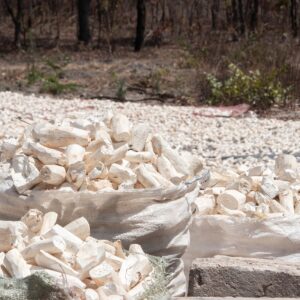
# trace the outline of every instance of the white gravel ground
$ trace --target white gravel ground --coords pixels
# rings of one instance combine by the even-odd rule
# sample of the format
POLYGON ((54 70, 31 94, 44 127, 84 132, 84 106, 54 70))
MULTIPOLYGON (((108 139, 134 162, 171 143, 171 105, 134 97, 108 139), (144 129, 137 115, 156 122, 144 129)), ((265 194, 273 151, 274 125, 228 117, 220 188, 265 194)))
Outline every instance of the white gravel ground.
POLYGON ((43 119, 60 121, 66 116, 77 114, 88 115, 96 115, 102 117, 109 110, 119 111, 125 114, 134 122, 148 122, 156 133, 161 133, 172 145, 180 150, 190 151, 202 157, 210 164, 218 164, 222 161, 224 165, 240 164, 253 165, 259 163, 273 164, 273 160, 276 155, 283 152, 293 154, 300 159, 300 121, 285 121, 273 119, 260 119, 253 116, 242 118, 212 118, 197 116, 198 109, 194 107, 182 107, 166 105, 149 105, 142 103, 118 103, 107 100, 85 100, 81 99, 67 100, 56 99, 49 97, 25 96, 18 93, 0 92, 0 137, 18 136, 26 124, 43 119))

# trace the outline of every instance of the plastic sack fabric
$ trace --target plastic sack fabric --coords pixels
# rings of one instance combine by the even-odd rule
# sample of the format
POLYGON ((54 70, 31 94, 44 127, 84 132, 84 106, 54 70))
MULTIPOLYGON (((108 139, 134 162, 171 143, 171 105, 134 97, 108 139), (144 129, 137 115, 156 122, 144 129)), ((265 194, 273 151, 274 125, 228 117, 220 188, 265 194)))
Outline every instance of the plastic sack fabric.
POLYGON ((221 255, 241 257, 266 258, 276 258, 291 262, 300 262, 300 216, 277 217, 264 219, 244 218, 220 215, 209 215, 205 216, 194 216, 190 229, 191 243, 183 257, 185 265, 185 271, 187 275, 192 262, 195 258, 210 257, 221 255))
POLYGON ((79 217, 83 216, 89 221, 91 228, 91 235, 98 239, 121 240, 125 248, 134 243, 140 244, 146 253, 157 256, 162 256, 168 261, 167 272, 174 274, 173 278, 170 277, 169 290, 174 297, 184 295, 186 288, 186 280, 183 270, 183 264, 181 258, 189 243, 189 227, 192 215, 191 205, 198 193, 198 178, 190 182, 186 182, 174 187, 166 189, 161 188, 140 190, 105 192, 81 192, 50 190, 46 191, 33 191, 28 197, 23 197, 15 193, 13 188, 0 192, 0 220, 13 220, 20 219, 30 208, 37 208, 43 212, 54 211, 58 213, 59 217, 58 223, 64 225, 79 217))

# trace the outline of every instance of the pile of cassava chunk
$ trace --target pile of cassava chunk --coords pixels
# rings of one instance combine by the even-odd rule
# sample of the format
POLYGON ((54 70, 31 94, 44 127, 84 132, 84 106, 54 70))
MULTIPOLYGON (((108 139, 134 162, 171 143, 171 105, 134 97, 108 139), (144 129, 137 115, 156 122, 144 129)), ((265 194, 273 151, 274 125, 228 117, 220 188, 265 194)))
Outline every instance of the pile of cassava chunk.
POLYGON ((69 290, 73 295, 72 299, 105 300, 138 299, 152 283, 155 271, 148 257, 139 245, 135 244, 131 245, 128 252, 124 251, 120 241, 111 242, 106 240, 98 240, 90 236, 90 229, 88 221, 82 217, 73 221, 64 227, 56 224, 57 216, 56 212, 49 212, 44 215, 38 210, 32 208, 18 221, 0 221, 0 277, 24 278, 37 272, 45 272, 53 279, 54 283, 69 290))
POLYGON ((15 188, 20 195, 30 190, 58 189, 80 191, 106 191, 166 187, 171 187, 193 176, 202 169, 201 160, 188 154, 180 156, 159 134, 152 134, 150 127, 145 124, 138 124, 132 125, 126 116, 121 114, 108 114, 103 120, 73 119, 66 119, 61 124, 39 123, 30 125, 19 139, 8 139, 3 141, 1 153, 2 159, 10 162, 10 174, 15 188))
POLYGON ((300 215, 300 168, 299 164, 294 156, 286 154, 281 154, 276 158, 274 171, 263 165, 259 165, 248 168, 241 167, 232 169, 215 168, 210 171, 210 179, 204 184, 199 196, 195 201, 197 209, 199 215, 219 214, 240 217, 250 217, 259 218, 283 216, 288 216, 296 214, 300 215))

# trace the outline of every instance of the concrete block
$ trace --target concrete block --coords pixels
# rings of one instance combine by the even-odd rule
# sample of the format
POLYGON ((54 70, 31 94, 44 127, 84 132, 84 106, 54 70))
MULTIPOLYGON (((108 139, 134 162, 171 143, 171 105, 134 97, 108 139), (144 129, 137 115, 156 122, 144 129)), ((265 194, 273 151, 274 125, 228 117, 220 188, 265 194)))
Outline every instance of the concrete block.
POLYGON ((276 260, 272 260, 248 258, 237 258, 218 256, 214 258, 202 258, 194 260, 191 269, 189 277, 189 284, 188 295, 196 297, 279 297, 300 297, 300 264, 289 264, 276 260))

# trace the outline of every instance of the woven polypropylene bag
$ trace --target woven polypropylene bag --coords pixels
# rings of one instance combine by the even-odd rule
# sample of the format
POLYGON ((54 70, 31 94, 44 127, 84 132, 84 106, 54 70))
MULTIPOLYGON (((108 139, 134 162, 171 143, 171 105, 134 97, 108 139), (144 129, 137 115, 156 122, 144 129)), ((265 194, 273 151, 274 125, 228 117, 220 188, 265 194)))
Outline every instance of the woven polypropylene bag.
POLYGON ((25 197, 18 195, 13 188, 0 192, 0 219, 5 220, 19 219, 23 215, 31 208, 37 208, 43 212, 54 211, 58 213, 59 217, 58 223, 64 225, 79 217, 83 216, 89 221, 93 236, 100 239, 115 240, 121 240, 125 248, 131 244, 136 243, 141 245, 146 253, 166 258, 168 262, 167 271, 176 274, 168 286, 173 296, 185 295, 185 277, 183 271, 183 264, 180 259, 189 244, 189 227, 192 215, 191 204, 198 195, 199 183, 203 177, 199 177, 191 181, 166 189, 162 188, 126 191, 102 192, 81 192, 50 190, 46 191, 36 191, 25 197))
POLYGON ((286 261, 300 263, 300 256, 299 252, 300 246, 300 216, 296 216, 277 217, 261 219, 245 217, 236 217, 220 215, 208 215, 206 216, 194 216, 190 229, 191 243, 183 257, 187 274, 192 261, 196 258, 207 257, 212 257, 218 255, 223 255, 241 257, 266 258, 275 258, 286 261))

